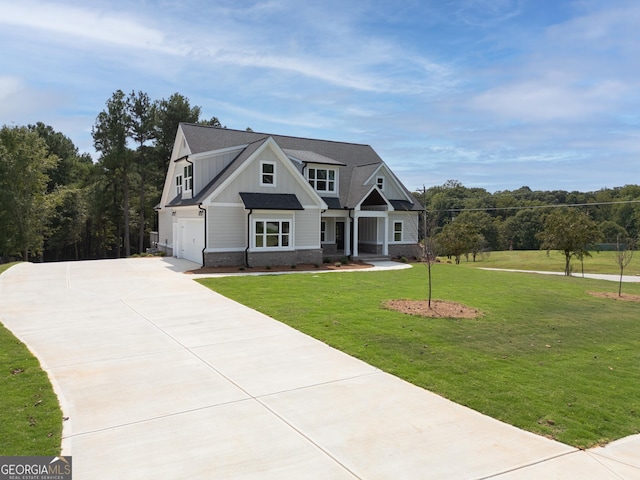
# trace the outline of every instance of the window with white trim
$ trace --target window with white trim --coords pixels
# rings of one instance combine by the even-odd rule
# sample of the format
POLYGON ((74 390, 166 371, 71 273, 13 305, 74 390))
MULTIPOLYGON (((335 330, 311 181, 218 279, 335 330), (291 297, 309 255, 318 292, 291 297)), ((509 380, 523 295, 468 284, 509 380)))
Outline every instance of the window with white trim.
POLYGON ((311 185, 318 192, 336 192, 336 171, 332 169, 310 168, 308 170, 308 180, 311 185))
POLYGON ((254 235, 255 245, 256 248, 289 248, 290 244, 291 226, 291 221, 275 220, 257 220, 254 224, 255 231, 254 235))
POLYGON ((326 238, 326 232, 327 222, 325 221, 321 221, 320 235, 321 243, 324 243, 326 238))
POLYGON ((181 194, 183 190, 183 176, 181 175, 177 175, 176 178, 176 194, 181 194))
POLYGON ((393 234, 394 242, 400 242, 402 241, 403 231, 403 222, 399 221, 393 223, 393 234))
POLYGON ((189 191, 192 190, 193 184, 193 165, 191 164, 187 164, 189 165, 184 166, 184 183, 183 181, 184 189, 185 191, 189 191))
POLYGON ((377 177, 376 180, 376 184, 380 190, 384 191, 384 177, 377 177))
POLYGON ((275 162, 261 162, 261 167, 260 186, 275 186, 275 162))

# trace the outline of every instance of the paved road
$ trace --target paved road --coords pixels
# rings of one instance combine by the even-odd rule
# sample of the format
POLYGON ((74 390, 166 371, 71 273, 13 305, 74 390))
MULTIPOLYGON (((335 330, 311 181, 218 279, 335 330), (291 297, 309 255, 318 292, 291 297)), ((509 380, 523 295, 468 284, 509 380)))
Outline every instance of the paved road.
POLYGON ((228 478, 237 479, 442 479, 507 479, 572 478, 606 480, 640 478, 640 436, 630 437, 587 453, 509 426, 395 378, 265 316, 206 289, 181 272, 194 266, 187 262, 156 258, 17 265, 0 276, 0 320, 32 349, 50 375, 69 421, 65 423, 63 453, 73 455, 74 479, 228 478))

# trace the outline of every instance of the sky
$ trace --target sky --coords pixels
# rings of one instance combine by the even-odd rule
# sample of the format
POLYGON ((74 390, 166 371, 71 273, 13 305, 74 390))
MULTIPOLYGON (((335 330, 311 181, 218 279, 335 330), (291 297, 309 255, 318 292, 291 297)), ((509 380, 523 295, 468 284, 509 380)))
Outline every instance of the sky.
POLYGON ((410 190, 441 185, 450 179, 492 192, 529 187, 533 190, 591 191, 640 183, 640 2, 636 0, 241 0, 0 0, 0 125, 17 126, 42 122, 70 137, 79 149, 98 159, 90 133, 97 116, 115 91, 144 91, 153 99, 169 98, 176 91, 201 108, 204 120, 215 116, 228 128, 371 145, 410 190))

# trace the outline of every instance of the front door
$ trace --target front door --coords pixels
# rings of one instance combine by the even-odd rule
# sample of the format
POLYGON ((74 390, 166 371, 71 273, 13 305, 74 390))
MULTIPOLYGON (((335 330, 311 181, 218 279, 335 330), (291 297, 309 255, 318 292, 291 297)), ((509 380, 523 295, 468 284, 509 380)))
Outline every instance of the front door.
POLYGON ((344 251, 345 245, 344 243, 345 239, 344 235, 345 233, 345 222, 343 221, 339 221, 337 222, 336 223, 336 242, 337 250, 342 251, 344 251))

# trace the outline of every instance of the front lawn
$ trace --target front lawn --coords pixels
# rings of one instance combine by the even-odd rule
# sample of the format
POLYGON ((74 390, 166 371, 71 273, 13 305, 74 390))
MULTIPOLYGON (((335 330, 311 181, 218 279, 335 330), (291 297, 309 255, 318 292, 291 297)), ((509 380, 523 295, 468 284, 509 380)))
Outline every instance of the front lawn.
MULTIPOLYGON (((592 297, 586 291, 617 291, 617 283, 569 277, 487 271, 452 265, 434 265, 434 297, 461 303, 479 309, 483 315, 475 319, 437 319, 412 316, 381 308, 388 299, 425 299, 427 290, 425 266, 415 265, 412 269, 380 272, 324 273, 253 277, 232 277, 200 280, 204 285, 290 325, 299 330, 399 377, 491 416, 525 429, 579 447, 589 447, 640 432, 640 304, 592 297)), ((623 291, 640 295, 640 284, 626 284, 623 291)))
MULTIPOLYGON (((51 456, 58 455, 61 449, 62 413, 56 396, 49 381, 47 374, 42 370, 38 361, 30 352, 24 344, 16 339, 0 322, 0 456, 23 456, 27 455, 42 456, 51 456)), ((1 273, 14 264, 0 265, 1 273)))

